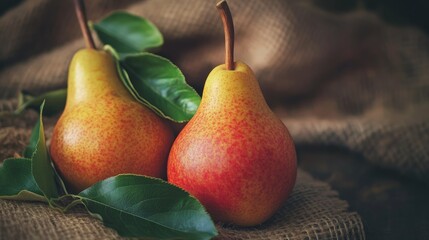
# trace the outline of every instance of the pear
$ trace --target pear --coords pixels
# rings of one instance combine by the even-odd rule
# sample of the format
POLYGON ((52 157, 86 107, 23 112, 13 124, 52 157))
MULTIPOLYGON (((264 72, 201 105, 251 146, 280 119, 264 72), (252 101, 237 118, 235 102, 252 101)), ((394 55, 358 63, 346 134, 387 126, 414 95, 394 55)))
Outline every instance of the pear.
MULTIPOLYGON (((83 31, 89 48, 80 50, 74 55, 69 68, 67 99, 65 108, 53 131, 50 148, 51 157, 55 165, 68 186, 74 192, 78 192, 106 178, 123 173, 130 173, 146 175, 161 178, 166 178, 166 168, 169 151, 174 138, 173 131, 164 119, 162 119, 151 110, 137 102, 133 98, 120 81, 113 58, 109 53, 93 49, 93 43, 88 32, 83 31)), ((87 28, 85 19, 79 19, 82 23, 81 27, 87 28)))
POLYGON ((90 49, 84 49, 77 52, 72 60, 69 71, 67 100, 65 109, 54 129, 50 149, 52 159, 66 182, 73 191, 80 191, 103 179, 122 173, 133 173, 162 178, 166 178, 166 167, 169 150, 174 139, 173 132, 166 122, 149 109, 135 101, 119 80, 113 58, 109 53, 90 49))
MULTIPOLYGON (((231 30, 232 23, 227 20, 225 25, 227 36, 227 52, 226 63, 214 68, 209 75, 204 86, 201 103, 195 115, 179 134, 172 146, 169 157, 167 171, 168 181, 186 190, 201 201, 213 218, 217 220, 242 226, 251 226, 259 224, 267 220, 282 206, 292 190, 295 183, 297 167, 295 147, 292 139, 286 127, 268 106, 253 72, 245 63, 232 61, 231 30)), ((218 6, 224 14, 230 14, 225 1, 221 1, 218 6)))

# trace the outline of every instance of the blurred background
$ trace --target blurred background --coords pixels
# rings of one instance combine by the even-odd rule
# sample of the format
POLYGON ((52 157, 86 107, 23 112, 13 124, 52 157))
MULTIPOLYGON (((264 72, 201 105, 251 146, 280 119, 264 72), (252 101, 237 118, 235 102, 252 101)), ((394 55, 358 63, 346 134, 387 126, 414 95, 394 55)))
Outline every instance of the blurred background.
MULTIPOLYGON (((397 0, 294 0, 229 0, 229 4, 233 14, 236 31, 236 58, 244 61, 253 69, 271 107, 284 121, 297 144, 300 167, 311 173, 315 178, 328 182, 362 219, 368 239, 429 239, 429 233, 429 120, 429 2, 422 0, 403 1, 397 0)), ((25 89, 37 95, 46 91, 66 87, 68 64, 73 54, 84 45, 73 10, 72 1, 38 0, 2 0, 0 4, 0 102, 13 102, 19 90, 25 89)), ((165 43, 158 53, 172 60, 184 73, 188 82, 201 93, 206 78, 211 69, 223 62, 223 31, 213 1, 190 0, 158 1, 126 0, 122 1, 92 0, 87 2, 88 19, 96 22, 113 10, 125 10, 152 20, 164 35, 165 43)))

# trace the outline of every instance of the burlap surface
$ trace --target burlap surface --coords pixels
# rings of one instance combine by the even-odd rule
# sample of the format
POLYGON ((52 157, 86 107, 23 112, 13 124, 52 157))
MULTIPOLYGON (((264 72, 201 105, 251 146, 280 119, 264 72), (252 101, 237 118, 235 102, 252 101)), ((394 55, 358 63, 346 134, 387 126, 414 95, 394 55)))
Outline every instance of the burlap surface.
MULTIPOLYGON (((250 65, 256 74, 271 106, 284 120, 298 145, 308 144, 340 146, 361 154, 363 159, 429 183, 429 77, 429 39, 427 34, 416 28, 404 26, 391 26, 372 13, 359 9, 342 14, 333 14, 315 7, 312 1, 272 0, 268 1, 252 0, 229 0, 236 26, 236 56, 250 65)), ((18 3, 4 12, 0 19, 0 98, 5 109, 19 89, 30 89, 36 93, 65 86, 68 64, 74 52, 84 45, 69 1, 39 0, 26 0, 18 3)), ((88 2, 89 19, 97 20, 113 9, 122 8, 150 19, 158 26, 165 37, 165 45, 159 53, 173 60, 183 71, 189 82, 198 88, 202 86, 209 71, 223 60, 223 35, 217 13, 213 6, 215 1, 184 0, 166 1, 143 1, 131 0, 119 1, 93 0, 88 2)), ((328 232, 334 234, 333 239, 344 239, 350 232, 362 237, 362 227, 354 228, 359 216, 344 212, 345 206, 333 204, 339 202, 336 195, 322 195, 323 200, 313 198, 309 200, 325 211, 315 217, 289 223, 287 233, 292 232, 292 225, 302 232, 319 234, 309 238, 324 239, 328 232), (340 209, 344 214, 327 220, 321 215, 332 216, 340 209), (325 200, 333 205, 323 205, 325 200), (316 232, 317 226, 324 229, 316 232)), ((3 119, 0 134, 0 153, 10 155, 19 146, 23 147, 34 116, 26 115, 18 119, 3 119)), ((315 180, 300 177, 300 182, 308 187, 308 191, 316 191, 315 180)), ((300 199, 306 195, 297 188, 293 198, 300 199)))
MULTIPOLYGON (((269 221, 260 227, 243 229, 230 226, 217 225, 220 235, 220 239, 365 239, 362 221, 357 213, 347 211, 348 206, 347 202, 340 200, 337 193, 331 190, 327 184, 315 180, 303 171, 299 171, 297 183, 292 195, 282 209, 269 221)), ((0 200, 0 239, 115 239, 120 238, 115 231, 103 226, 101 222, 91 217, 81 209, 76 209, 65 215, 50 208, 44 204, 0 200)), ((23 116, 17 117, 12 116, 0 118, 0 160, 21 152, 28 142, 32 127, 37 120, 38 114, 33 111, 27 111, 23 116)), ((57 117, 44 118, 45 132, 48 143, 57 117)), ((17 101, 0 101, 0 109, 4 112, 13 110, 17 101)))
MULTIPOLYGON (((362 222, 357 214, 347 212, 347 202, 337 199, 337 193, 331 190, 328 185, 314 180, 306 173, 299 171, 297 184, 293 193, 283 208, 269 221, 260 227, 248 229, 241 229, 225 226, 217 225, 220 234, 218 239, 349 239, 364 239, 362 222)), ((73 209, 68 215, 49 208, 45 204, 0 200, 0 239, 119 239, 120 237, 114 230, 104 227, 100 221, 91 217, 79 208, 73 209)))

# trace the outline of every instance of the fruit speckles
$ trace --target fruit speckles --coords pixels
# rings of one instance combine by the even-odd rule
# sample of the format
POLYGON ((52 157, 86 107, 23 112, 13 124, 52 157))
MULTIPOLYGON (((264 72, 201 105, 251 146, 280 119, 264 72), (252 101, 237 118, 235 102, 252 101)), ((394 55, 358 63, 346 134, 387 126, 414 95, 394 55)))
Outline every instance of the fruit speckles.
POLYGON ((114 63, 111 56, 103 52, 92 50, 81 50, 73 58, 70 69, 67 103, 65 110, 55 127, 50 148, 53 161, 66 182, 74 192, 78 192, 103 179, 122 173, 132 173, 164 178, 166 177, 166 163, 171 145, 174 139, 173 133, 166 122, 149 109, 134 101, 117 77, 114 63))
POLYGON ((170 153, 168 165, 168 180, 188 191, 199 199, 206 207, 213 217, 219 220, 246 226, 260 223, 272 215, 282 204, 290 193, 294 184, 296 176, 296 157, 293 142, 283 123, 271 112, 264 100, 256 80, 248 67, 241 63, 237 63, 237 71, 227 71, 216 68, 209 76, 206 82, 201 103, 197 113, 185 127, 175 141, 170 153))
POLYGON ((114 107, 110 107, 111 102, 101 100, 96 103, 81 104, 63 115, 58 124, 66 127, 55 131, 53 138, 52 156, 63 176, 74 189, 81 189, 89 186, 98 181, 120 173, 133 173, 161 177, 165 177, 165 170, 169 147, 173 139, 171 132, 150 123, 158 117, 147 110, 142 112, 140 104, 131 104, 118 100, 114 107), (166 138, 166 142, 158 142, 156 137, 166 138), (165 163, 159 164, 157 159, 161 155, 165 163))

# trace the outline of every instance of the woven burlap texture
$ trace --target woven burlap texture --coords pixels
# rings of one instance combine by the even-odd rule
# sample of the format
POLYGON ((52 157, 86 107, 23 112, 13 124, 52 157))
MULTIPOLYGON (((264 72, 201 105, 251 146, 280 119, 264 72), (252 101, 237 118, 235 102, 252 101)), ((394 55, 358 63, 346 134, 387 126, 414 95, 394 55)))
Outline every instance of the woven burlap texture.
MULTIPOLYGON (((258 228, 244 229, 238 229, 225 226, 217 225, 219 232, 219 239, 328 239, 364 239, 362 222, 357 214, 347 212, 347 203, 338 199, 337 193, 331 190, 327 184, 316 181, 303 171, 299 171, 297 184, 292 195, 282 209, 268 222, 258 228)), ((0 200, 0 239, 119 239, 120 237, 114 230, 104 227, 100 221, 91 217, 79 208, 75 209, 68 213, 64 214, 50 208, 46 204, 38 203, 30 203, 4 200, 0 200)))
MULTIPOLYGON (((372 13, 359 9, 342 14, 333 14, 315 7, 311 0, 295 1, 272 0, 268 1, 250 0, 231 0, 230 4, 234 17, 236 29, 236 56, 250 65, 256 74, 269 101, 276 111, 285 121, 298 145, 309 144, 340 146, 361 154, 370 162, 429 182, 429 111, 429 77, 429 40, 428 35, 416 28, 404 26, 391 26, 372 13)), ((19 89, 29 89, 36 92, 65 87, 68 64, 75 51, 84 45, 74 15, 71 1, 36 0, 24 1, 5 12, 0 19, 0 29, 8 29, 7 33, 0 36, 0 99, 13 98, 19 89)), ((213 5, 215 1, 182 0, 168 1, 106 1, 96 0, 87 2, 89 18, 96 21, 113 9, 124 9, 152 20, 160 29, 165 37, 165 44, 160 54, 168 57, 182 69, 189 82, 198 88, 202 86, 209 71, 223 60, 223 35, 219 18, 213 5)))
MULTIPOLYGON (((361 154, 365 159, 377 165, 429 182, 429 124, 428 120, 429 86, 428 70, 429 66, 429 40, 427 34, 416 28, 404 26, 391 26, 375 15, 360 9, 341 14, 330 13, 316 7, 311 0, 294 1, 290 0, 229 0, 236 26, 236 56, 250 65, 254 71, 271 106, 284 120, 298 146, 305 144, 339 146, 361 154)), ((23 1, 4 12, 0 19, 0 29, 8 29, 7 34, 0 34, 0 97, 7 105, 19 89, 31 90, 37 93, 66 86, 67 68, 72 55, 84 45, 74 16, 71 1, 34 0, 23 1)), ((165 36, 165 44, 159 53, 169 58, 182 69, 189 82, 198 88, 202 86, 209 71, 223 61, 223 34, 217 13, 213 6, 215 1, 183 0, 160 1, 150 0, 145 1, 129 0, 120 1, 108 0, 86 1, 90 19, 97 20, 111 10, 121 8, 146 17, 153 21, 165 36)), ((18 145, 23 146, 32 125, 22 120, 26 115, 19 119, 3 121, 0 137, 1 151, 11 155, 18 145), (5 136, 14 136, 15 141, 5 136)), ((338 225, 348 226, 350 217, 337 217, 337 228, 324 228, 329 230, 341 229, 346 232, 333 238, 345 238, 350 231, 338 225)), ((314 233, 311 223, 301 230, 314 233)), ((333 211, 339 210, 333 207, 324 210, 333 211)), ((362 234, 357 230, 352 232, 362 234)))
MULTIPOLYGON (((227 226, 217 225, 221 239, 364 239, 364 227, 358 214, 347 211, 347 202, 340 200, 337 193, 331 190, 327 184, 315 180, 303 171, 299 171, 296 187, 284 207, 269 221, 260 227, 243 229, 227 226)), ((66 215, 49 208, 46 204, 38 203, 28 203, 13 201, 6 201, 0 200, 0 239, 115 239, 120 238, 114 230, 104 227, 100 221, 91 217, 82 210, 76 209, 66 215)), ((0 118, 0 142, 2 146, 0 150, 0 160, 22 151, 28 142, 32 127, 37 120, 38 113, 29 111, 19 117, 12 116, 0 118)), ((44 118, 45 133, 49 142, 53 127, 57 119, 56 117, 44 118)), ((0 109, 4 112, 13 110, 17 101, 0 102, 0 109)))
MULTIPOLYGON (((337 193, 331 190, 327 184, 316 181, 303 171, 299 171, 297 184, 292 195, 282 209, 268 222, 258 228, 242 229, 217 225, 220 234, 219 239, 341 239, 364 239, 362 222, 357 214, 347 212, 347 203, 338 199, 337 193)), ((74 209, 70 213, 64 214, 50 208, 45 204, 0 200, 0 239, 116 239, 120 238, 114 230, 104 227, 101 222, 91 217, 81 209, 74 209)))

